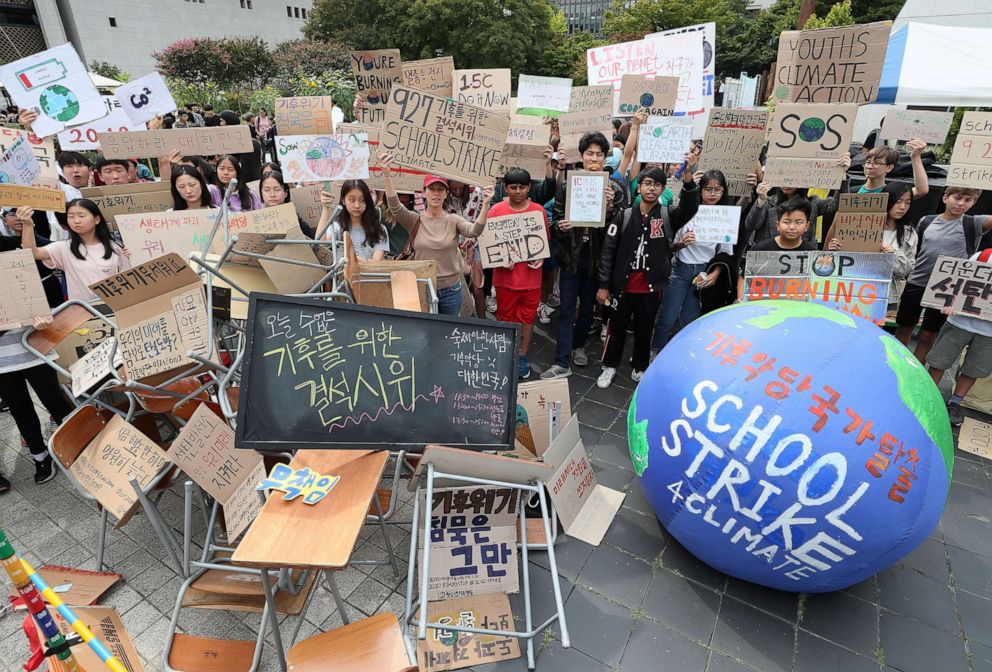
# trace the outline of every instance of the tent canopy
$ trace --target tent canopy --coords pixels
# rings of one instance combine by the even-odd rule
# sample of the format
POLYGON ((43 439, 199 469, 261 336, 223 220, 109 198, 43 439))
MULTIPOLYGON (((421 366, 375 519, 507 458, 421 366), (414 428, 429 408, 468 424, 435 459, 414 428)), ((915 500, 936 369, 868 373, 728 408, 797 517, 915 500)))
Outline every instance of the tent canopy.
POLYGON ((122 82, 91 72, 88 72, 89 76, 94 86, 98 88, 115 89, 121 86, 122 82))
POLYGON ((891 35, 884 64, 877 103, 948 107, 992 107, 992 78, 987 76, 992 70, 992 52, 987 48, 992 42, 992 28, 969 28, 910 22, 891 35))

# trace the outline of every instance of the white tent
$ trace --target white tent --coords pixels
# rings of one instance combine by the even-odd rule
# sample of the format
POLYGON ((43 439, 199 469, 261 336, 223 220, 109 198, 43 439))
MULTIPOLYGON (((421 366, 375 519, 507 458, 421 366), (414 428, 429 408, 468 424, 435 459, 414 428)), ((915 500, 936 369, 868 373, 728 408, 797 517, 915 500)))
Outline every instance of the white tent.
POLYGON ((992 55, 988 47, 992 42, 992 28, 970 28, 910 22, 890 35, 877 102, 904 105, 935 106, 992 107, 992 55))

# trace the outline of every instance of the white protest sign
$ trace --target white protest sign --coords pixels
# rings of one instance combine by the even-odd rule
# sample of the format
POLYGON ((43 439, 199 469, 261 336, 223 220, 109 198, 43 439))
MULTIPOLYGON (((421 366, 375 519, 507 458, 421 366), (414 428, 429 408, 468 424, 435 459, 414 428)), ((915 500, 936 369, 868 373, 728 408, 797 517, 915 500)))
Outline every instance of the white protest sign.
POLYGON ((888 140, 907 140, 918 138, 929 144, 944 144, 954 116, 954 112, 948 112, 917 110, 907 110, 891 108, 886 113, 881 128, 881 139, 888 140))
POLYGON ((738 206, 700 205, 696 215, 692 221, 693 229, 698 243, 710 243, 737 244, 741 207, 738 206))
POLYGON ((658 76, 679 77, 679 89, 675 109, 676 114, 684 114, 701 118, 699 129, 705 128, 707 107, 702 99, 704 50, 704 33, 700 31, 678 33, 674 32, 665 33, 656 38, 660 45, 658 56, 658 76))
POLYGON ((100 149, 99 137, 100 133, 117 132, 144 131, 147 126, 143 123, 134 124, 124 111, 118 99, 112 96, 104 96, 103 100, 106 110, 106 115, 95 121, 63 130, 58 133, 58 140, 63 151, 75 151, 96 150, 100 149))
POLYGON ((595 227, 604 226, 606 213, 606 199, 605 192, 608 177, 605 172, 577 171, 569 171, 567 178, 566 211, 565 218, 572 226, 595 227))
POLYGON ((35 183, 41 175, 41 166, 25 136, 21 136, 10 145, 0 158, 0 184, 16 184, 29 186, 35 183))
POLYGON ((286 181, 291 183, 369 178, 369 145, 367 132, 335 135, 310 135, 276 136, 276 150, 279 162, 283 165, 283 174, 286 181))
POLYGON ((177 106, 162 76, 157 72, 153 72, 145 76, 122 85, 116 92, 116 97, 125 114, 135 126, 146 123, 158 115, 162 115, 176 110, 177 106))
MULTIPOLYGON (((703 136, 705 112, 714 107, 715 47, 716 43, 716 25, 714 21, 703 24, 699 24, 648 35, 647 38, 660 37, 686 33, 698 33, 702 35, 702 77, 699 101, 701 105, 700 112, 695 111, 697 106, 690 103, 690 114, 694 121, 694 134, 697 138, 703 136)), ((750 80, 756 83, 756 78, 750 80)))
POLYGON ((38 137, 46 137, 55 134, 71 125, 77 125, 97 119, 106 114, 106 109, 100 95, 94 86, 85 67, 71 44, 65 44, 16 61, 0 67, 0 81, 19 107, 37 110, 39 115, 31 128, 38 137))
POLYGON ((572 84, 572 80, 568 78, 545 77, 521 74, 518 83, 517 114, 536 116, 550 116, 557 117, 560 113, 569 111, 572 84))
POLYGON ((683 161, 685 153, 690 149, 693 132, 693 126, 690 119, 675 117, 649 117, 646 123, 640 126, 637 151, 637 158, 639 162, 679 163, 683 161))
MULTIPOLYGON (((116 337, 110 337, 103 341, 70 366, 69 370, 72 378, 72 394, 77 399, 89 391, 100 382, 111 375, 110 362, 110 354, 116 343, 116 337)), ((114 364, 115 369, 123 365, 123 357, 119 351, 115 353, 114 364)))

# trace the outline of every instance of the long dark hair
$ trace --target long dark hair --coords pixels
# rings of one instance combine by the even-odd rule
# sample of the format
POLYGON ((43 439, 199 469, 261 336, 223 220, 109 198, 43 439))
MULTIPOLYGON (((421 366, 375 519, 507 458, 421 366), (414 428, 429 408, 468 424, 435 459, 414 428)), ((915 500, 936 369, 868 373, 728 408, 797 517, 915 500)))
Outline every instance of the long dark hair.
POLYGON ((733 199, 728 192, 728 186, 726 178, 723 172, 719 170, 713 169, 705 172, 700 180, 699 187, 700 191, 711 181, 717 181, 723 191, 721 199, 717 205, 730 205, 733 199))
POLYGON ((771 196, 774 196, 774 203, 778 205, 794 198, 801 198, 806 200, 810 200, 808 194, 809 188, 797 188, 795 193, 790 196, 786 196, 778 186, 769 191, 769 200, 772 200, 771 196))
MULTIPOLYGON (((285 200, 282 203, 287 203, 291 202, 290 190, 286 183, 285 183, 281 172, 274 170, 265 174, 264 174, 259 183, 259 194, 261 194, 265 181, 271 179, 276 181, 286 194, 285 200)), ((263 208, 264 206, 264 198, 263 200, 263 208)))
MULTIPOLYGON (((223 155, 217 162, 218 167, 224 161, 228 161, 233 165, 236 174, 235 176, 238 181, 236 192, 235 192, 238 197, 241 204, 242 210, 249 210, 251 205, 251 192, 245 180, 244 171, 240 162, 234 155, 223 155)), ((225 185, 219 184, 222 191, 226 191, 225 185)))
POLYGON ((173 169, 171 179, 171 192, 174 202, 174 210, 184 210, 189 209, 189 204, 178 191, 176 184, 178 177, 185 175, 196 179, 199 184, 201 189, 200 208, 209 208, 213 207, 211 194, 207 183, 199 170, 195 167, 188 165, 179 165, 173 169))
MULTIPOLYGON (((888 212, 900 199, 906 193, 912 193, 912 187, 907 184, 899 182, 889 182, 882 192, 888 195, 888 200, 886 208, 886 215, 888 218, 888 212)), ((906 222, 911 210, 907 210, 906 214, 901 219, 895 220, 895 226, 897 241, 900 247, 903 243, 906 227, 906 222)))
MULTIPOLYGON (((84 198, 72 200, 66 207, 66 213, 72 207, 81 207, 99 220, 94 230, 95 235, 104 248, 103 259, 110 259, 116 251, 108 224, 99 207, 94 201, 84 198)), ((69 228, 70 242, 70 250, 75 257, 81 260, 86 260, 80 249, 84 244, 79 234, 69 228)))
POLYGON ((371 247, 384 241, 384 227, 380 224, 379 216, 374 199, 368 186, 363 180, 345 180, 342 185, 339 202, 342 206, 335 220, 342 231, 349 231, 351 222, 349 213, 344 205, 346 194, 353 190, 357 189, 361 191, 366 207, 361 218, 361 223, 364 230, 367 245, 371 247))

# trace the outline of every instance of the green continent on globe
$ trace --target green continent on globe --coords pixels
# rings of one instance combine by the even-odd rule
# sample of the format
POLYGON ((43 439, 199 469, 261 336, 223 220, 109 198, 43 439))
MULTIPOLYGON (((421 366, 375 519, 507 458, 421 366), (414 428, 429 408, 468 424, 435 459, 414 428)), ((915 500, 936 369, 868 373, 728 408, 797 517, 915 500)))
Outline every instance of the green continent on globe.
POLYGON ((631 456, 636 475, 640 477, 648 467, 648 454, 649 448, 647 436, 647 420, 639 422, 636 420, 638 391, 636 390, 631 400, 628 415, 628 439, 631 456))
MULTIPOLYGON (((765 309, 765 314, 745 320, 745 323, 760 329, 771 329, 790 319, 813 318, 817 317, 827 319, 845 327, 856 328, 854 318, 838 311, 817 304, 795 301, 771 301, 763 300, 754 304, 756 308, 765 309)), ((735 307, 731 305, 721 309, 726 310, 735 307)))
POLYGON ((944 402, 937 389, 928 385, 932 380, 926 370, 911 353, 893 338, 886 335, 879 336, 885 349, 887 364, 896 376, 898 393, 902 401, 910 411, 914 413, 925 431, 940 449, 946 466, 948 485, 950 489, 954 457, 953 450, 954 442, 944 402))
POLYGON ((806 142, 814 142, 822 138, 826 130, 826 126, 823 120, 815 117, 811 117, 802 122, 798 130, 798 133, 801 139, 806 142))
POLYGON ((39 100, 40 105, 47 116, 62 122, 70 121, 80 113, 80 105, 77 97, 70 89, 57 84, 49 87, 40 95, 39 100))

